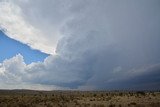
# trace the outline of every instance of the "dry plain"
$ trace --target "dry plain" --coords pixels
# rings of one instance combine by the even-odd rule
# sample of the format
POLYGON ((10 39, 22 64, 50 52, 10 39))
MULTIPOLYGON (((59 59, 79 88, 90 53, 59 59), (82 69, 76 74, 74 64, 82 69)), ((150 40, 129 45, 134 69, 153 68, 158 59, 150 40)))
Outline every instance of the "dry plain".
POLYGON ((160 92, 158 91, 154 92, 144 91, 43 91, 23 90, 1 90, 0 93, 0 107, 160 107, 160 92))

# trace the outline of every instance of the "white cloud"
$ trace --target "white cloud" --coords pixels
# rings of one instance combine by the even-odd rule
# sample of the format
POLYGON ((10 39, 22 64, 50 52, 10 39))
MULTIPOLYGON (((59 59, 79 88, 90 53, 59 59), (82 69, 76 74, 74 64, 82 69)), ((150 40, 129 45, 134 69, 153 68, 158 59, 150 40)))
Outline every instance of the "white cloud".
MULTIPOLYGON (((70 82, 70 81, 66 81, 65 77, 66 77, 65 75, 61 75, 62 78, 60 78, 63 80, 58 80, 54 74, 54 72, 52 73, 53 72, 49 70, 47 71, 49 65, 46 66, 45 67, 43 63, 33 63, 29 65, 27 65, 24 63, 23 56, 19 54, 14 57, 13 58, 4 60, 4 62, 0 64, 0 88, 3 89, 10 89, 8 88, 15 89, 24 89, 22 88, 29 89, 36 89, 40 90, 47 89, 45 90, 62 89, 70 89, 68 88, 62 87, 51 84, 48 84, 44 82, 49 79, 51 82, 53 81, 60 82, 64 82, 62 81, 70 82), (62 79, 63 78, 64 76, 64 79, 62 79), (53 76, 50 76, 51 75, 53 76)), ((69 79, 68 80, 72 80, 73 79, 69 79)))
MULTIPOLYGON (((50 56, 50 58, 48 58, 43 62, 36 63, 32 63, 28 65, 26 65, 23 59, 23 56, 19 54, 14 57, 13 58, 4 60, 0 67, 1 72, 0 73, 0 84, 6 84, 5 86, 12 84, 40 84, 43 86, 48 85, 48 87, 53 85, 57 85, 57 88, 66 84, 78 83, 80 83, 84 81, 79 73, 77 72, 81 70, 78 70, 80 69, 75 67, 74 62, 70 63, 69 62, 62 59, 58 56, 50 56), (64 65, 63 66, 63 67, 60 66, 64 65), (73 67, 70 66, 74 65, 73 66, 73 67)), ((73 86, 68 86, 66 85, 66 87, 71 87, 73 86)), ((0 88, 3 88, 4 85, 0 85, 3 86, 0 88)), ((78 85, 76 84, 75 84, 76 87, 78 85)), ((60 87, 63 88, 65 87, 60 87)), ((82 75, 84 75, 83 73, 82 75)), ((74 84, 73 85, 74 88, 74 84)))
MULTIPOLYGON (((1 1, 0 4, 0 29, 4 31, 5 34, 11 38, 19 41, 30 46, 31 48, 36 49, 48 54, 54 54, 55 52, 56 46, 58 41, 61 36, 60 31, 60 27, 62 23, 65 20, 61 19, 63 20, 54 20, 55 18, 51 15, 54 15, 55 10, 54 7, 49 11, 51 11, 54 9, 53 14, 50 15, 52 16, 47 16, 53 18, 54 23, 51 22, 52 19, 50 19, 46 21, 46 19, 41 17, 41 14, 43 17, 43 15, 47 17, 46 13, 42 13, 38 10, 42 7, 37 7, 42 4, 40 4, 36 7, 37 6, 31 7, 35 4, 29 4, 30 2, 29 1, 26 2, 17 0, 12 1, 8 0, 9 1, 1 1), (21 8, 20 6, 22 5, 22 6, 26 4, 27 2, 28 4, 29 7, 25 7, 25 6, 21 8)), ((62 16, 60 15, 55 13, 56 18, 62 16)), ((36 4, 35 5, 40 2, 35 2, 36 4)), ((58 3, 54 4, 57 5, 57 4, 58 3)), ((35 3, 33 2, 32 2, 31 3, 35 3)))

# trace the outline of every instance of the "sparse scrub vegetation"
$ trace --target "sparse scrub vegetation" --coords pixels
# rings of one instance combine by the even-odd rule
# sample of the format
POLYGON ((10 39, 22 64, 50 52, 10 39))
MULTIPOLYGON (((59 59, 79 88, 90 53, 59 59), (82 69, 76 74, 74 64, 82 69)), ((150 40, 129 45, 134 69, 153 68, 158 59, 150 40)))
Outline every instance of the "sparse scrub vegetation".
POLYGON ((1 90, 0 93, 0 107, 160 107, 160 92, 142 92, 144 91, 133 92, 121 91, 123 92, 115 91, 111 92, 101 91, 43 91, 17 90, 9 91, 5 90, 1 90))

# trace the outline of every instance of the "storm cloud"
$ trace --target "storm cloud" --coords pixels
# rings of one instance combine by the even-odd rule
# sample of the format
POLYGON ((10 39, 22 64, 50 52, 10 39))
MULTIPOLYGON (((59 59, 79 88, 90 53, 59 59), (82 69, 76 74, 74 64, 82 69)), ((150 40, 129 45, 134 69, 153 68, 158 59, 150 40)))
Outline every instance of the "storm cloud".
POLYGON ((14 0, 2 1, 0 2, 0 27, 6 35, 27 45, 34 49, 50 54, 43 62, 34 62, 28 65, 24 62, 22 54, 17 55, 11 59, 7 59, 0 64, 0 84, 6 84, 0 86, 0 88, 8 87, 7 85, 19 83, 20 84, 28 84, 30 85, 39 84, 43 87, 50 87, 50 89, 57 87, 67 89, 152 89, 160 89, 159 85, 160 83, 160 42, 160 0, 136 0, 132 1, 124 0, 119 1, 113 0, 69 0, 65 1, 59 0, 33 0, 14 0))

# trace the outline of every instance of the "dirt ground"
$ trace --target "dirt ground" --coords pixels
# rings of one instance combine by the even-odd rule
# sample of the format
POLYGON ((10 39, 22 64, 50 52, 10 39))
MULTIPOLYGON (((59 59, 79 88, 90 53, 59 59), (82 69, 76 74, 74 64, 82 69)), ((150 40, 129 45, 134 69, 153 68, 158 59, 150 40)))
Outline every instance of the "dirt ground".
POLYGON ((0 90, 0 107, 160 107, 160 92, 156 92, 132 91, 86 91, 41 91, 23 90, 0 90))

